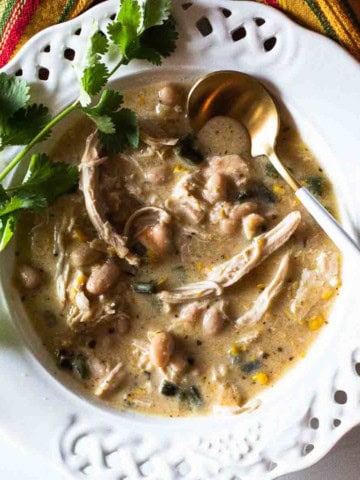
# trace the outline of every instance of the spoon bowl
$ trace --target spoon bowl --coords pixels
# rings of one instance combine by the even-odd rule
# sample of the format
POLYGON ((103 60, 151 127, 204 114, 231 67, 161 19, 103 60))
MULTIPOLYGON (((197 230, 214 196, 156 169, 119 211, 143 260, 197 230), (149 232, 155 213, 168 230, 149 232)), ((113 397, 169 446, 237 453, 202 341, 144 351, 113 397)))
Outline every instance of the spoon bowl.
POLYGON ((210 118, 217 116, 228 116, 240 122, 248 131, 251 141, 251 152, 252 156, 266 155, 280 175, 293 190, 298 199, 338 247, 342 251, 350 251, 360 261, 360 249, 354 241, 344 230, 341 226, 310 192, 298 182, 283 164, 276 154, 275 147, 280 124, 279 114, 275 102, 265 87, 255 77, 236 71, 218 71, 206 75, 198 80, 189 91, 187 102, 187 112, 190 125, 195 131, 199 131, 210 118))
POLYGON ((228 116, 237 120, 247 129, 251 139, 251 153, 253 157, 264 154, 265 147, 273 148, 279 131, 279 118, 276 106, 272 98, 264 87, 255 78, 240 72, 230 71, 222 71, 208 74, 196 82, 189 93, 187 107, 188 117, 193 130, 198 131, 212 117, 220 115, 228 116))

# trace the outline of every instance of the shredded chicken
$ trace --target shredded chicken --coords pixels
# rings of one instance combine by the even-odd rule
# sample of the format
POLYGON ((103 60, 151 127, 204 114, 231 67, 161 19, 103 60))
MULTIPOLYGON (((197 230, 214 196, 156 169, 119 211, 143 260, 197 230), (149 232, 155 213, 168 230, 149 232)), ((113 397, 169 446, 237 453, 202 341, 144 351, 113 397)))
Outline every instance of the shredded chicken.
POLYGON ((293 299, 290 305, 290 311, 299 321, 303 319, 321 298, 321 294, 328 288, 335 288, 338 284, 338 262, 336 257, 321 252, 317 258, 317 266, 315 270, 303 269, 299 286, 293 299))
POLYGON ((131 233, 133 233, 135 237, 139 236, 144 230, 150 226, 158 224, 169 224, 171 221, 171 217, 164 209, 157 207, 145 207, 137 210, 129 217, 125 225, 123 232, 124 236, 129 238, 131 233))
POLYGON ((57 295, 64 308, 66 299, 66 289, 69 281, 70 269, 70 265, 68 260, 64 242, 66 233, 71 231, 75 222, 73 215, 71 218, 64 217, 60 223, 55 224, 53 241, 54 243, 54 252, 56 252, 57 258, 55 275, 56 279, 56 283, 57 295))
POLYGON ((183 175, 175 187, 170 197, 166 203, 166 207, 173 212, 184 222, 194 225, 201 223, 214 205, 215 212, 220 209, 216 206, 220 202, 222 205, 227 203, 226 198, 229 193, 229 189, 237 189, 248 181, 249 168, 246 162, 238 155, 227 155, 220 157, 213 157, 208 160, 208 165, 203 169, 183 175))
POLYGON ((246 274, 257 266, 263 261, 272 253, 283 245, 291 236, 297 228, 301 220, 301 214, 297 210, 288 215, 270 231, 255 238, 250 246, 224 263, 212 269, 208 278, 218 283, 224 287, 232 285, 238 281, 246 274))
POLYGON ((158 125, 155 124, 153 120, 143 118, 139 119, 140 127, 140 137, 141 141, 148 145, 152 147, 159 147, 163 146, 168 147, 173 147, 178 143, 179 139, 177 138, 167 136, 165 131, 158 125))
POLYGON ((99 146, 95 132, 88 137, 85 150, 81 162, 81 186, 84 196, 86 208, 91 221, 99 235, 116 254, 121 258, 125 258, 130 264, 137 265, 139 261, 138 257, 130 252, 126 245, 127 239, 126 237, 118 234, 110 223, 106 218, 104 205, 100 194, 98 166, 105 162, 108 158, 104 157, 100 157, 98 152, 99 146))
POLYGON ((272 253, 283 245, 291 236, 299 225, 301 218, 300 212, 296 211, 289 214, 277 225, 270 231, 255 238, 251 245, 234 257, 212 269, 206 281, 196 282, 178 288, 171 291, 163 291, 158 294, 159 299, 165 303, 179 304, 208 297, 221 296, 224 287, 231 286, 256 267, 272 253))
POLYGON ((118 388, 124 379, 126 375, 123 365, 120 361, 116 366, 109 371, 100 381, 97 386, 94 392, 96 396, 103 396, 113 392, 118 388))
POLYGON ((122 299, 120 298, 107 300, 103 298, 99 301, 91 302, 84 291, 80 290, 75 296, 74 300, 67 318, 67 322, 70 328, 75 332, 92 330, 100 325, 118 320, 129 319, 128 315, 123 310, 122 299))
POLYGON ((260 334, 259 330, 255 330, 246 333, 243 335, 237 340, 236 341, 236 345, 238 345, 245 350, 253 343, 259 338, 260 334))
POLYGON ((185 303, 196 300, 214 296, 220 296, 223 292, 222 286, 213 281, 202 281, 183 286, 175 289, 171 291, 163 291, 157 294, 158 298, 164 303, 175 304, 185 303))
POLYGON ((181 220, 191 224, 198 224, 203 220, 206 214, 207 206, 206 202, 203 199, 199 198, 201 176, 199 172, 185 174, 177 184, 168 200, 166 201, 165 205, 168 209, 176 214, 181 220))
POLYGON ((247 181, 249 177, 250 171, 248 164, 243 158, 238 155, 225 155, 223 156, 215 156, 208 159, 208 166, 204 172, 204 177, 209 179, 215 175, 222 174, 238 188, 244 185, 247 181))
POLYGON ((269 284, 258 297, 254 303, 251 309, 236 320, 236 326, 246 326, 253 325, 259 322, 269 308, 273 299, 279 294, 284 284, 288 272, 290 256, 288 254, 283 257, 273 278, 269 284))

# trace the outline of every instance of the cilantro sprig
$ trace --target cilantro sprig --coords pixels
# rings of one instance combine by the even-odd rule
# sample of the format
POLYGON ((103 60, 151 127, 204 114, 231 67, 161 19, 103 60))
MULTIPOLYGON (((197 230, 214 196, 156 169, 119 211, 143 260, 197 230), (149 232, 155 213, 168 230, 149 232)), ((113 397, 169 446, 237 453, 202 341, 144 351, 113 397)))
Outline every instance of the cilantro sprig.
POLYGON ((19 216, 20 210, 27 210, 36 211, 51 205, 58 197, 75 189, 78 183, 78 171, 76 166, 59 162, 52 162, 46 154, 33 154, 27 172, 21 184, 6 190, 0 185, 0 252, 5 248, 13 236, 19 216))
MULTIPOLYGON (((0 73, 0 151, 10 146, 23 146, 22 150, 0 172, 0 183, 25 158, 35 145, 47 139, 56 125, 75 110, 79 110, 93 122, 98 132, 99 139, 106 151, 110 153, 119 153, 129 147, 136 148, 139 143, 139 129, 135 112, 123 107, 123 96, 118 92, 105 88, 112 76, 123 65, 128 65, 133 59, 146 60, 155 65, 161 65, 162 59, 168 57, 175 49, 178 35, 170 12, 171 0, 122 0, 115 20, 109 23, 105 31, 96 29, 90 38, 89 47, 83 64, 77 69, 79 80, 79 96, 72 104, 66 107, 56 115, 52 116, 46 106, 31 102, 31 88, 27 82, 18 77, 0 73), (106 55, 115 50, 119 53, 119 61, 111 71, 107 66, 106 55)), ((27 172, 21 184, 6 190, 0 185, 0 252, 6 247, 13 236, 21 210, 37 211, 46 207, 55 201, 58 197, 75 189, 78 182, 77 168, 64 163, 53 163, 45 154, 34 154, 31 158, 27 172)))

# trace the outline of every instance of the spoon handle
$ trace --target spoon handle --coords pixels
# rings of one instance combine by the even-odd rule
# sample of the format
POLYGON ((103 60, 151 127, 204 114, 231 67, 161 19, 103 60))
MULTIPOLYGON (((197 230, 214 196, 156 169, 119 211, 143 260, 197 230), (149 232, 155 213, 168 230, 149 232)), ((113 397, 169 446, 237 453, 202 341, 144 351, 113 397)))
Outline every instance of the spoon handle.
POLYGON ((357 255, 360 259, 360 248, 335 219, 321 204, 310 192, 309 190, 303 187, 296 190, 295 194, 308 212, 312 215, 315 220, 340 250, 347 252, 350 254, 357 255))

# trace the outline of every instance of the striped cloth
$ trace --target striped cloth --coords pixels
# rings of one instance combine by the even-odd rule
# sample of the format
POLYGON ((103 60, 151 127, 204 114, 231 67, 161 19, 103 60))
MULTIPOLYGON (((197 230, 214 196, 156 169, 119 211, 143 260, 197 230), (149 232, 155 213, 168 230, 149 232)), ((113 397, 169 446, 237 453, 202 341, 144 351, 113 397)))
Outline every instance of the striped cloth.
MULTIPOLYGON (((65 21, 76 16, 93 4, 100 1, 88 0, 0 0, 0 67, 6 64, 24 43, 36 33, 45 27, 65 21)), ((360 61, 360 0, 257 0, 282 10, 299 23, 305 26, 328 36, 346 48, 360 61)))

